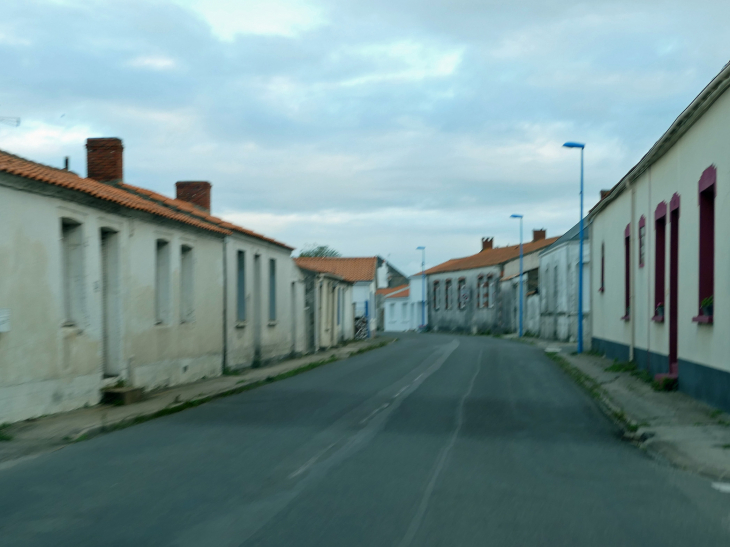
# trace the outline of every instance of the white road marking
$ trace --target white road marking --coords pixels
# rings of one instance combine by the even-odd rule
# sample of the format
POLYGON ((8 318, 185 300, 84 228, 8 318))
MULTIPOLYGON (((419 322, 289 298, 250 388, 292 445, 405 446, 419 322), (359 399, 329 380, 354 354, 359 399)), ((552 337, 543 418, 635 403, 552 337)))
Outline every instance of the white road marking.
POLYGON ((291 474, 289 476, 290 479, 296 477, 306 471, 310 467, 335 445, 337 443, 332 443, 323 450, 317 454, 303 465, 291 474))
POLYGON ((723 493, 730 493, 730 483, 715 482, 711 484, 713 488, 723 493))
POLYGON ((364 424, 368 421, 375 415, 386 408, 391 404, 389 403, 385 403, 375 410, 360 422, 360 424, 364 424))
POLYGON ((393 398, 394 399, 398 397, 405 391, 409 388, 411 384, 408 384, 410 385, 405 386, 394 395, 393 398))
POLYGON ((411 544, 421 524, 437 481, 441 472, 445 465, 450 452, 453 447, 462 427, 464 418, 464 408, 466 400, 472 392, 476 379, 481 369, 482 351, 480 351, 478 357, 476 370, 472 377, 467 390, 461 398, 458 406, 456 420, 456 426, 446 446, 442 449, 427 485, 418 508, 404 537, 398 546, 403 547, 409 547, 411 544))

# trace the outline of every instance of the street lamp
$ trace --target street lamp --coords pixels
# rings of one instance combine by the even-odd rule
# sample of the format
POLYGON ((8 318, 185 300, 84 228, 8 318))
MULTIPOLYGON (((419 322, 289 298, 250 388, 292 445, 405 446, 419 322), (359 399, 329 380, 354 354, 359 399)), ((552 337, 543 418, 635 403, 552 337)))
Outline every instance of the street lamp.
POLYGON ((426 296, 426 286, 425 263, 425 246, 420 246, 415 249, 422 251, 422 318, 421 327, 425 328, 426 323, 425 318, 426 296))
POLYGON ((562 147, 571 148, 579 148, 581 152, 580 170, 580 212, 579 245, 579 265, 578 270, 579 284, 578 307, 578 336, 577 353, 583 353, 583 242, 584 238, 583 233, 583 200, 584 178, 584 152, 585 144, 574 142, 566 142, 562 147))
POLYGON ((519 214, 512 214, 509 218, 518 218, 520 221, 520 268, 519 291, 519 337, 523 337, 523 215, 519 214))

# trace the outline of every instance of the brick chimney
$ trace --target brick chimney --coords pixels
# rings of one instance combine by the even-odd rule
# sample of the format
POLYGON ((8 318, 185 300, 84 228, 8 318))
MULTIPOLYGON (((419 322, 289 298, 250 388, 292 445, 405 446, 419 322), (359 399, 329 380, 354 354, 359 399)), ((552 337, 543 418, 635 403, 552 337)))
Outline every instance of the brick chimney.
POLYGON ((487 250, 489 250, 493 248, 493 238, 483 238, 481 239, 482 245, 482 251, 487 250))
POLYGON ((605 198, 606 196, 610 194, 611 190, 600 190, 600 198, 601 200, 605 198))
POLYGON ((206 181, 178 181, 176 184, 176 198, 185 201, 194 205, 210 214, 210 198, 212 185, 206 181))
POLYGON ((105 183, 116 183, 123 181, 123 147, 121 139, 117 138, 89 138, 86 143, 87 153, 87 177, 105 183))
POLYGON ((533 237, 532 241, 534 242, 538 241, 543 240, 546 238, 546 231, 545 229, 541 229, 537 230, 533 229, 533 237))

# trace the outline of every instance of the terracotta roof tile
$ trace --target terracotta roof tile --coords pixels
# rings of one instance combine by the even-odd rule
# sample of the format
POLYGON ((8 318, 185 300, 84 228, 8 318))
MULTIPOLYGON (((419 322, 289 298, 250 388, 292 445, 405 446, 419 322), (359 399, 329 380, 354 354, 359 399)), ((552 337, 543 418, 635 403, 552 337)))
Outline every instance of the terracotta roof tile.
POLYGON ((371 281, 375 279, 378 257, 348 258, 310 257, 300 257, 295 259, 296 263, 302 268, 316 271, 332 273, 340 276, 344 279, 351 282, 366 281, 371 281))
POLYGON ((400 291, 409 287, 405 284, 397 287, 377 289, 375 294, 384 295, 386 296, 394 292, 400 291))
POLYGON ((283 243, 210 215, 185 201, 171 198, 148 189, 125 183, 112 185, 81 177, 74 173, 37 163, 0 150, 0 171, 76 191, 129 208, 142 211, 211 231, 224 234, 238 232, 285 248, 291 251, 293 248, 283 243))
MULTIPOLYGON (((429 274, 466 270, 502 264, 515 258, 519 257, 519 245, 513 245, 513 246, 499 247, 484 250, 474 255, 462 258, 452 259, 429 269, 424 273, 429 274)), ((523 244, 523 254, 528 254, 541 249, 550 245, 559 239, 559 237, 554 237, 523 244)))
POLYGON ((132 209, 145 212, 180 222, 203 229, 222 234, 227 234, 231 232, 213 223, 206 222, 144 198, 126 190, 122 187, 103 183, 87 178, 83 178, 72 172, 58 169, 27 160, 0 150, 0 171, 14 175, 83 193, 99 199, 132 209))
POLYGON ((390 293, 385 297, 386 299, 393 298, 402 298, 409 297, 410 291, 409 286, 404 286, 398 288, 390 293))

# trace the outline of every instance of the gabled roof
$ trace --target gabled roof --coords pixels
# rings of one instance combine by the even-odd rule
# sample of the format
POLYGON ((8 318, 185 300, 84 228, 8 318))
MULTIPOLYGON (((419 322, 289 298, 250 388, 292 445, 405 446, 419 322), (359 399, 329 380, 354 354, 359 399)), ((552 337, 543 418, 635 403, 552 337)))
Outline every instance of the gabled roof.
POLYGON ((393 293, 401 291, 408 288, 410 286, 406 284, 395 287, 382 288, 376 290, 376 294, 381 295, 387 297, 393 293))
POLYGON ((375 279, 378 257, 348 258, 340 257, 336 258, 332 257, 300 257, 295 259, 296 263, 302 268, 316 271, 333 273, 342 277, 344 280, 353 282, 364 281, 372 281, 375 279))
POLYGON ((675 120, 667 130, 641 159, 589 212, 588 217, 591 218, 597 214, 624 191, 629 182, 635 180, 672 148, 672 147, 705 113, 725 92, 730 86, 730 63, 727 63, 719 73, 682 112, 675 120))
POLYGON ((124 183, 109 184, 82 177, 72 172, 40 164, 0 150, 0 171, 25 178, 79 192, 127 208, 141 211, 216 233, 227 235, 237 232, 281 246, 290 250, 294 249, 282 243, 213 216, 183 200, 173 199, 149 190, 124 183))
MULTIPOLYGON (((446 272, 468 270, 483 267, 500 265, 514 259, 519 257, 520 245, 512 245, 514 246, 499 247, 483 250, 477 254, 462 258, 452 259, 425 271, 426 275, 446 272)), ((523 243, 523 254, 529 254, 539 250, 550 245, 560 238, 554 237, 531 242, 523 243)))
POLYGON ((409 297, 410 291, 409 286, 403 286, 397 288, 389 293, 385 298, 387 299, 394 298, 405 298, 409 297))
MULTIPOLYGON (((579 241, 580 221, 564 234, 558 238, 552 246, 556 247, 561 245, 570 241, 579 241)), ((590 223, 584 219, 584 236, 583 234, 584 241, 588 241, 590 236, 590 223)), ((541 252, 547 252, 547 249, 545 249, 541 252)))

